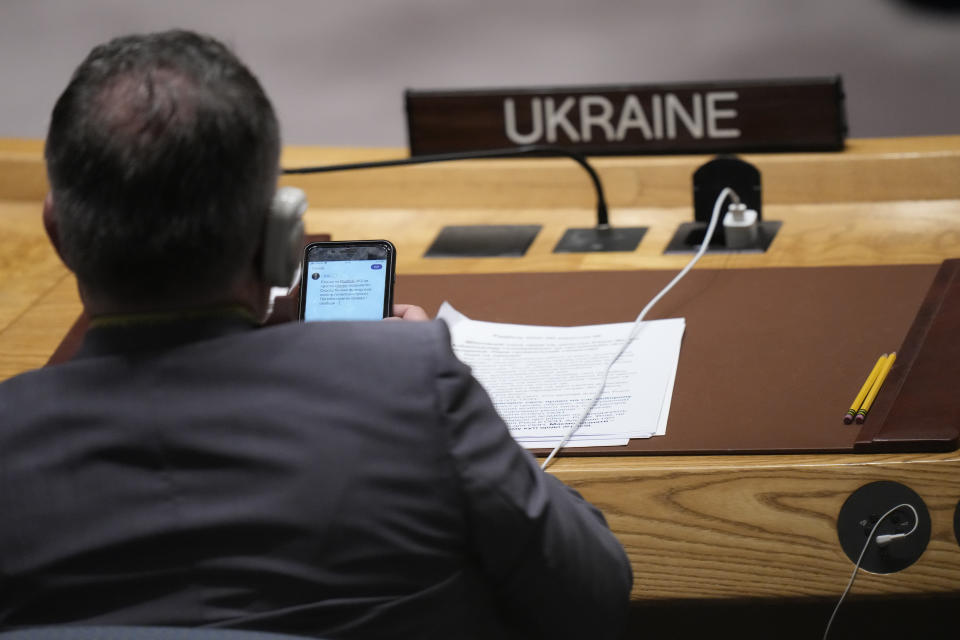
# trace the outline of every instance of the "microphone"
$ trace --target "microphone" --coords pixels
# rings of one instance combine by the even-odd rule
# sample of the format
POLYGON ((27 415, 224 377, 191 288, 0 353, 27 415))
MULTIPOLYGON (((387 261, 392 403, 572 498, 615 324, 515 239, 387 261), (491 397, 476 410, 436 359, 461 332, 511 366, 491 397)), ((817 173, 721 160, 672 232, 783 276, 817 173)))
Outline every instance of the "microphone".
MULTIPOLYGON (((489 159, 528 156, 565 156, 577 162, 589 175, 596 193, 597 223, 592 229, 569 229, 553 252, 589 251, 633 251, 647 229, 632 230, 624 228, 613 229, 609 223, 608 209, 601 180, 595 170, 583 154, 561 147, 531 144, 513 147, 422 155, 388 160, 281 169, 281 174, 289 175, 321 173, 455 161, 469 159, 489 159), (632 246, 623 242, 626 235, 636 236, 632 246), (570 235, 577 236, 573 241, 564 241, 570 235)), ((456 241, 450 244, 459 251, 436 253, 432 255, 459 256, 484 256, 523 255, 539 230, 541 225, 503 225, 496 227, 497 233, 493 235, 482 231, 492 225, 476 225, 472 227, 445 227, 427 254, 428 256, 449 229, 455 229, 456 241), (472 237, 480 242, 470 242, 470 229, 476 230, 472 237), (512 226, 520 235, 509 233, 512 226)))

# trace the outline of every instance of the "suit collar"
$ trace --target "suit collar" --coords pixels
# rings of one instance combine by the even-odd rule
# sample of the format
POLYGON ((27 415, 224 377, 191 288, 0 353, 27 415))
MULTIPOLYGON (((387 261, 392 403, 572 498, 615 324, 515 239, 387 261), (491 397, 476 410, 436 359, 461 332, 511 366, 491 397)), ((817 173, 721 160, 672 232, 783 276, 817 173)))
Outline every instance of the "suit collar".
POLYGON ((219 308, 167 313, 123 314, 96 317, 92 319, 76 357, 78 358, 127 353, 145 352, 168 349, 185 344, 251 330, 259 326, 252 314, 240 307, 219 308))

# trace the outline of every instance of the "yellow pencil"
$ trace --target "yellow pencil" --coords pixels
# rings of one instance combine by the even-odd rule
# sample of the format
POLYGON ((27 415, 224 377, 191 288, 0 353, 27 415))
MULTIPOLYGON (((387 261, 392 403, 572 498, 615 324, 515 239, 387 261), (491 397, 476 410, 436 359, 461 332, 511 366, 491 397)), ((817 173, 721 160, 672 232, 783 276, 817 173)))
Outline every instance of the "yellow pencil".
POLYGON ((844 424, 849 424, 853 422, 858 410, 872 387, 887 359, 888 354, 884 353, 877 361, 853 402, 850 408, 843 418, 844 424))
POLYGON ((868 413, 879 391, 891 369, 896 357, 896 353, 891 353, 888 357, 882 368, 869 393, 858 411, 855 419, 858 424, 862 424, 865 420, 868 413))

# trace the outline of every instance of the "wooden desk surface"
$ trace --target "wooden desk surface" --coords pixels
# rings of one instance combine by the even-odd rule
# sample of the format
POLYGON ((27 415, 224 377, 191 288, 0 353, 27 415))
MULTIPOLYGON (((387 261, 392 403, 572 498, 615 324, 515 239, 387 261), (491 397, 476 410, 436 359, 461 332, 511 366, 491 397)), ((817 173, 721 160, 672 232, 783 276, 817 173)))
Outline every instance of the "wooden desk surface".
MULTIPOLYGON (((559 458, 550 470, 602 508, 634 562, 636 599, 688 599, 838 597, 853 566, 840 549, 835 532, 836 515, 849 493, 875 479, 905 482, 922 496, 931 513, 931 540, 920 561, 894 576, 860 575, 853 590, 863 595, 960 593, 960 549, 953 533, 953 512, 960 497, 960 451, 946 454, 559 458)), ((305 187, 312 203, 306 220, 309 232, 330 232, 335 239, 387 237, 397 245, 401 273, 465 273, 615 269, 680 268, 688 257, 660 255, 678 224, 692 219, 690 176, 705 156, 594 159, 605 185, 614 226, 649 226, 648 233, 636 252, 605 254, 552 254, 552 248, 566 228, 592 226, 593 194, 581 169, 564 159, 479 161, 286 178, 283 182, 305 187), (542 230, 524 258, 428 259, 421 256, 444 224, 543 224, 542 230)), ((761 255, 707 256, 701 266, 714 268, 931 263, 960 256, 960 135, 930 138, 852 140, 844 153, 747 155, 764 174, 764 219, 781 220, 784 225, 769 251, 761 255)), ((0 380, 43 364, 80 311, 74 282, 48 245, 40 221, 40 204, 46 191, 40 141, 0 140, 0 380)), ((284 167, 403 156, 403 150, 291 148, 284 153, 284 167)))

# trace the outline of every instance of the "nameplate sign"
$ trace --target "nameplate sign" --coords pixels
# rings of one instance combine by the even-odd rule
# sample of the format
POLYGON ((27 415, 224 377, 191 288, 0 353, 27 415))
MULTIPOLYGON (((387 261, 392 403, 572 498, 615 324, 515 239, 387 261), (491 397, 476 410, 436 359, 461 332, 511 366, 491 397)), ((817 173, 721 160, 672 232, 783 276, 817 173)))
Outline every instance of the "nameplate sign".
POLYGON ((841 78, 695 83, 661 85, 438 91, 408 90, 405 94, 410 153, 416 155, 502 148, 527 145, 552 145, 591 154, 630 155, 639 154, 841 150, 845 144, 846 122, 841 78))

